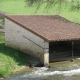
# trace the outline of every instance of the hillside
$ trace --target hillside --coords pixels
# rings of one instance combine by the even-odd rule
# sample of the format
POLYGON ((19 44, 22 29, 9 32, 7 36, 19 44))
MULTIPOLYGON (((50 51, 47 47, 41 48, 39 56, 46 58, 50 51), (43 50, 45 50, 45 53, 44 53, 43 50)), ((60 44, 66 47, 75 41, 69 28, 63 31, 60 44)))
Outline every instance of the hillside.
MULTIPOLYGON (((69 5, 73 3, 69 2, 68 2, 66 6, 63 2, 63 5, 61 9, 59 11, 58 7, 60 6, 56 5, 55 7, 49 9, 45 9, 46 5, 46 3, 42 4, 40 8, 37 10, 36 11, 36 6, 34 5, 29 7, 27 4, 26 2, 25 4, 25 0, 6 0, 8 1, 4 0, 0 0, 0 10, 4 11, 5 12, 7 13, 5 14, 17 14, 21 15, 19 14, 24 15, 22 14, 29 15, 46 15, 44 14, 49 15, 55 15, 56 14, 66 18, 76 23, 80 23, 80 11, 74 11, 76 10, 71 11, 71 5, 69 5)), ((74 6, 76 2, 77 1, 75 1, 74 6)))

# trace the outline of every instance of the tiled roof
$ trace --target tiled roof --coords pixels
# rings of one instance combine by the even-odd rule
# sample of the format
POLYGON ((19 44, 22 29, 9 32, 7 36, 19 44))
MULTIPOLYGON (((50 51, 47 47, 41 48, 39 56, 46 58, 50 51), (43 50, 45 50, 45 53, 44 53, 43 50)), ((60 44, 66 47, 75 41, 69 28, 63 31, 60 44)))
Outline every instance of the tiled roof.
POLYGON ((69 40, 79 40, 80 38, 80 25, 78 24, 76 24, 68 20, 57 15, 6 15, 5 17, 10 20, 21 26, 35 34, 46 40, 50 42, 53 41, 63 41, 66 40, 64 41, 69 40))

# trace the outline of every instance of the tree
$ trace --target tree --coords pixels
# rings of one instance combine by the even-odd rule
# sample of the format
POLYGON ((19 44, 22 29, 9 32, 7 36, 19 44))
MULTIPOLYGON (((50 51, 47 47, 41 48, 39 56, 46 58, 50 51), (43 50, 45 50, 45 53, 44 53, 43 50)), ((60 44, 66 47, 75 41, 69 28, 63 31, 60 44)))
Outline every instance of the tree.
MULTIPOLYGON (((46 6, 45 9, 49 9, 53 7, 58 4, 60 10, 60 7, 61 9, 63 2, 66 6, 67 5, 67 2, 71 2, 71 8, 70 6, 71 10, 80 10, 80 0, 26 0, 24 1, 28 3, 28 6, 31 6, 35 4, 37 8, 35 9, 38 10, 42 4, 46 2, 46 6), (77 4, 74 4, 75 3, 77 4)), ((67 8, 68 7, 66 7, 66 8, 67 8)))

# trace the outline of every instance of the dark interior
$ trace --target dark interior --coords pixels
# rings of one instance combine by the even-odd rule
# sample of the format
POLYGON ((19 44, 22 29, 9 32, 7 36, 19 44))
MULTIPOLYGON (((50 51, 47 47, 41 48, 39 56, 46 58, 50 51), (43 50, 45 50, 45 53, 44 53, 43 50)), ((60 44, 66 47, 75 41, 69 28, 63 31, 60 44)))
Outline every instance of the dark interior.
POLYGON ((49 58, 50 62, 57 61, 65 60, 70 59, 71 59, 76 56, 80 56, 79 52, 80 52, 78 48, 77 49, 77 45, 79 47, 80 44, 76 44, 77 41, 73 41, 73 42, 74 43, 72 47, 72 41, 57 41, 55 42, 50 42, 49 45, 49 58), (73 55, 73 56, 72 57, 72 55, 73 55))

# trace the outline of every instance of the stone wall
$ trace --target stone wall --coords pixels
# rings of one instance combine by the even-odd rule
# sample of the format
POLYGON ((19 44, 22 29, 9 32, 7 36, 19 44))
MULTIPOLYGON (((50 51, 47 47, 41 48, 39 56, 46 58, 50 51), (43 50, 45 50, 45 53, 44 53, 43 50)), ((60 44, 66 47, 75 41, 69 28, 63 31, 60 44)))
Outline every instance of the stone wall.
POLYGON ((46 64, 50 63, 49 62, 48 59, 49 55, 48 57, 49 53, 48 55, 49 49, 49 43, 45 41, 45 40, 41 38, 29 31, 22 27, 11 21, 7 19, 5 19, 5 44, 6 46, 14 48, 22 51, 37 58, 37 59, 41 61, 41 63, 46 64), (43 54, 48 53, 45 55, 43 54))

